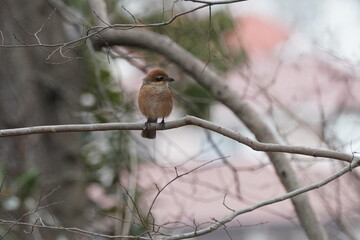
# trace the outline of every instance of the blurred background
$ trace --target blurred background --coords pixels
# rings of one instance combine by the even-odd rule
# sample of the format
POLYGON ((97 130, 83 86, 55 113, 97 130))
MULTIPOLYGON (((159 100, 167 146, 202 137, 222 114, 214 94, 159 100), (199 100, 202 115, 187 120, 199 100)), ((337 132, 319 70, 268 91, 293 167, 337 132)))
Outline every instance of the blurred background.
MULTIPOLYGON (((176 234, 204 227, 231 214, 231 209, 243 209, 261 201, 281 196, 285 192, 266 155, 217 134, 191 126, 159 132, 155 141, 140 138, 140 131, 120 131, 46 134, 0 138, 0 239, 107 239, 90 232, 112 235, 140 235, 155 226, 161 233, 176 234), (56 226, 81 228, 88 231, 81 236, 65 230, 30 227, 35 223, 56 226)), ((327 149, 356 154, 359 148, 360 83, 359 74, 360 50, 360 2, 353 0, 344 1, 324 0, 313 1, 275 0, 252 0, 232 4, 216 5, 186 14, 168 25, 147 28, 168 37, 219 72, 226 84, 237 91, 277 133, 281 142, 285 144, 327 149)), ((71 42, 85 35, 89 27, 93 25, 93 12, 86 1, 74 0, 56 1, 48 0, 19 1, 5 0, 0 11, 1 46, 0 51, 0 129, 55 124, 122 122, 146 122, 137 107, 137 93, 147 70, 161 66, 176 80, 171 86, 175 100, 174 111, 167 120, 171 121, 187 115, 194 115, 254 138, 254 136, 232 112, 163 56, 137 48, 113 47, 99 51, 93 48, 90 41, 73 43, 59 50, 51 44, 71 42)), ((360 239, 360 210, 358 206, 360 171, 354 171, 311 193, 310 200, 330 239, 360 239)), ((290 201, 286 200, 239 216, 224 228, 197 239, 306 239, 290 201)), ((190 10, 201 5, 190 1, 140 0, 107 0, 106 4, 111 23, 145 24, 163 22, 182 12, 190 10)), ((304 186, 330 176, 346 165, 336 160, 291 155, 291 162, 304 186)))

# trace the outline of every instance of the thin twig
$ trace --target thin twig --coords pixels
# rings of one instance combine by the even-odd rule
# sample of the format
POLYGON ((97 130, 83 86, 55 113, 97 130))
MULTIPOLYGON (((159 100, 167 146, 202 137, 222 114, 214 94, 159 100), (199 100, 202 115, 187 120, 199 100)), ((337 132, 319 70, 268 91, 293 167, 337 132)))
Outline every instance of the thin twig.
POLYGON ((342 176, 348 172, 353 168, 359 166, 359 159, 358 159, 339 171, 335 174, 323 180, 305 187, 300 188, 278 197, 258 203, 252 206, 234 212, 225 218, 219 221, 217 219, 211 226, 195 231, 163 238, 167 240, 173 240, 190 238, 200 236, 214 231, 220 227, 231 221, 238 216, 245 213, 253 211, 256 209, 279 202, 292 198, 299 195, 321 187, 325 185, 342 176))
POLYGON ((164 185, 163 187, 159 188, 156 186, 158 190, 158 191, 151 203, 148 211, 147 218, 148 219, 152 209, 157 199, 162 191, 171 184, 178 179, 191 173, 211 163, 215 161, 221 160, 224 158, 218 158, 210 161, 208 161, 186 172, 181 174, 178 173, 177 168, 175 168, 175 170, 176 176, 164 185))
POLYGON ((0 219, 0 224, 19 225, 32 227, 37 228, 44 228, 54 230, 60 230, 69 232, 81 235, 96 237, 100 237, 112 239, 120 238, 129 239, 150 239, 146 237, 134 236, 120 236, 122 235, 115 236, 88 231, 80 228, 72 227, 66 228, 68 227, 57 226, 47 225, 43 223, 39 224, 35 224, 24 222, 9 220, 4 220, 0 219))
MULTIPOLYGON (((156 23, 130 24, 117 24, 109 25, 103 26, 105 25, 93 26, 86 31, 86 35, 84 36, 68 42, 52 44, 39 43, 33 44, 28 44, 19 40, 20 39, 16 38, 21 44, 10 44, 12 45, 1 44, 0 47, 7 48, 36 47, 41 47, 56 48, 55 51, 57 51, 61 46, 62 48, 81 42, 86 41, 86 40, 95 36, 99 36, 100 34, 105 32, 111 29, 130 29, 135 28, 152 27, 156 27, 168 25, 172 23, 176 19, 187 14, 194 12, 203 8, 208 7, 208 4, 205 4, 187 11, 182 12, 175 15, 170 19, 168 21, 156 23)), ((98 17, 98 18, 103 24, 102 18, 98 17)))
POLYGON ((216 5, 229 4, 243 2, 248 0, 235 0, 221 1, 217 1, 207 0, 209 1, 203 0, 183 0, 186 1, 198 3, 203 3, 209 5, 216 5))
POLYGON ((48 17, 42 25, 33 35, 37 40, 38 43, 41 44, 40 37, 39 39, 38 35, 43 29, 51 19, 51 18, 56 11, 56 9, 55 7, 51 13, 50 13, 48 17))

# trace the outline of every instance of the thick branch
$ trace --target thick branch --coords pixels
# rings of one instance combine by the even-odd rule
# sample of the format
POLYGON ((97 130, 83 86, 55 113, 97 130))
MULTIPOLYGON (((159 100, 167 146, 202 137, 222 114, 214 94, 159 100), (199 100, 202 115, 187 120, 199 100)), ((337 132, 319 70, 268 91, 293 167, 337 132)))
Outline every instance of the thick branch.
MULTIPOLYGON (((166 122, 165 128, 159 124, 153 124, 148 127, 151 129, 161 130, 177 128, 189 125, 197 126, 215 132, 232 139, 249 147, 256 151, 273 152, 280 152, 317 157, 329 158, 349 162, 351 162, 354 158, 353 154, 348 154, 334 151, 298 146, 294 146, 260 142, 242 135, 242 134, 208 121, 192 116, 188 116, 174 121, 166 122)), ((25 135, 50 133, 71 132, 99 131, 122 130, 141 130, 145 127, 143 123, 100 123, 96 124, 83 124, 61 125, 39 126, 19 128, 0 130, 0 137, 9 137, 25 135)))

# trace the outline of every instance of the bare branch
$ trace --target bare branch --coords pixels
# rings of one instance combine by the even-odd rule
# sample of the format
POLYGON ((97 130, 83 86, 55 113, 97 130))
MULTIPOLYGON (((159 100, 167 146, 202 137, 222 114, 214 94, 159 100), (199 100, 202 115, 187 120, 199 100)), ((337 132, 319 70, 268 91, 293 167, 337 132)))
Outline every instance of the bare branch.
POLYGON ((110 20, 107 13, 105 1, 92 0, 88 0, 90 6, 93 10, 97 17, 98 18, 93 20, 99 25, 108 25, 110 24, 110 20))
POLYGON ((4 37, 3 33, 4 32, 0 31, 1 43, 1 45, 4 45, 4 39, 5 41, 4 37))
MULTIPOLYGON (((213 123, 193 116, 187 116, 178 120, 167 122, 164 128, 159 124, 150 124, 149 129, 163 130, 181 127, 188 125, 193 125, 215 132, 239 142, 250 147, 251 148, 256 151, 273 152, 279 152, 317 157, 329 158, 343 161, 350 162, 356 158, 353 154, 348 154, 335 151, 298 146, 294 146, 270 143, 265 143, 252 139, 232 130, 213 123)), ((26 135, 50 133, 71 132, 105 131, 124 130, 143 130, 144 124, 142 123, 99 123, 95 124, 80 124, 58 125, 39 126, 19 128, 0 130, 0 137, 6 137, 26 135)))
POLYGON ((210 1, 202 0, 183 0, 186 1, 190 2, 201 3, 211 5, 222 5, 236 3, 247 1, 248 0, 236 0, 214 1, 208 0, 210 1))
POLYGON ((135 24, 137 24, 137 21, 134 15, 122 5, 122 8, 131 16, 134 21, 135 24))
POLYGON ((115 236, 104 234, 88 231, 80 228, 72 227, 66 228, 68 227, 57 226, 47 225, 42 222, 40 223, 42 224, 37 224, 37 220, 34 224, 25 222, 10 220, 4 220, 0 219, 0 224, 17 225, 28 226, 32 228, 44 228, 54 230, 60 230, 70 232, 76 234, 85 236, 100 237, 112 239, 122 238, 125 239, 150 239, 146 237, 136 236, 126 236, 118 235, 120 236, 115 236))
POLYGON ((192 169, 191 170, 181 174, 178 174, 178 172, 176 168, 175 169, 176 176, 164 185, 163 187, 159 188, 156 186, 158 190, 158 191, 151 203, 148 211, 147 218, 148 219, 154 205, 161 192, 171 184, 178 179, 187 175, 215 161, 217 161, 224 158, 219 158, 208 161, 192 169))
POLYGON ((56 11, 55 7, 53 10, 45 21, 42 25, 42 26, 32 35, 36 38, 38 43, 41 44, 41 41, 39 37, 38 36, 38 35, 43 29, 46 25, 51 19, 51 18, 56 11))
MULTIPOLYGON (((172 23, 176 19, 180 17, 196 11, 209 6, 206 4, 194 8, 177 14, 168 20, 163 22, 154 23, 132 24, 111 24, 113 25, 108 24, 109 21, 107 15, 104 15, 104 13, 98 9, 96 10, 95 14, 97 17, 97 26, 93 26, 88 29, 86 35, 82 37, 76 39, 72 41, 60 43, 50 44, 44 43, 26 44, 21 41, 20 40, 21 44, 15 45, 8 45, 4 44, 4 37, 2 32, 0 33, 2 41, 0 47, 7 48, 35 47, 42 47, 57 48, 64 47, 76 44, 85 41, 90 38, 94 37, 111 29, 127 29, 149 27, 156 27, 168 25, 172 23)), ((98 3, 103 1, 91 1, 96 3, 96 7, 98 3)))
POLYGON ((226 202, 225 204, 227 194, 225 194, 223 200, 223 205, 229 210, 233 212, 235 212, 235 210, 226 205, 226 202))
POLYGON ((227 217, 219 221, 215 221, 215 223, 208 227, 192 232, 177 235, 169 237, 165 237, 164 239, 169 240, 173 240, 190 238, 200 236, 206 234, 215 230, 222 226, 231 221, 238 216, 245 213, 250 212, 261 207, 279 202, 292 198, 299 195, 321 187, 325 185, 342 176, 348 172, 353 168, 359 166, 359 159, 358 159, 342 169, 335 174, 323 180, 305 187, 300 188, 278 197, 258 203, 250 207, 235 211, 227 217))

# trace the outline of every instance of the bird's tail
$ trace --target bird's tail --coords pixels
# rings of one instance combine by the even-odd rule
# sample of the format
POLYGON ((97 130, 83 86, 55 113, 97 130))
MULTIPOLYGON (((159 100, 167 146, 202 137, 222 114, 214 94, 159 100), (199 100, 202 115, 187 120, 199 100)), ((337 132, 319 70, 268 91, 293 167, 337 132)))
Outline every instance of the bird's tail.
POLYGON ((151 139, 155 139, 156 137, 156 130, 143 129, 141 133, 141 136, 145 138, 151 139))
POLYGON ((151 130, 147 128, 147 124, 151 123, 155 123, 157 122, 157 118, 156 120, 148 119, 148 120, 145 125, 145 128, 142 130, 141 135, 142 137, 150 139, 155 139, 156 137, 156 130, 151 129, 151 130))

